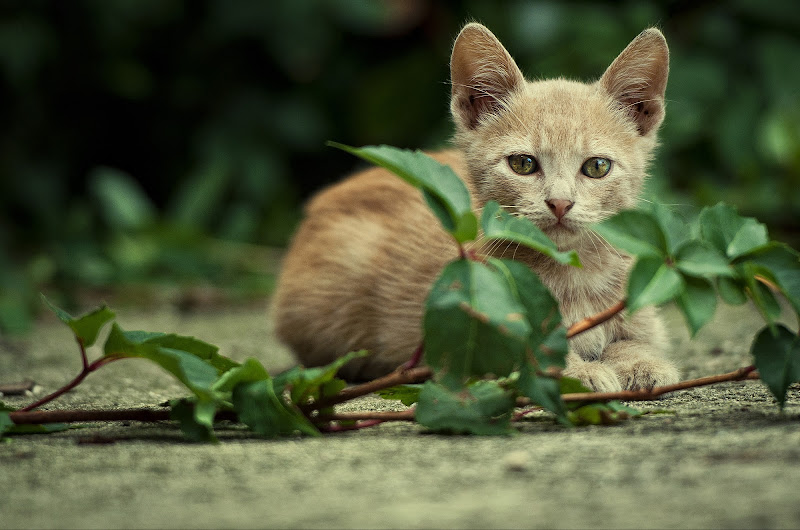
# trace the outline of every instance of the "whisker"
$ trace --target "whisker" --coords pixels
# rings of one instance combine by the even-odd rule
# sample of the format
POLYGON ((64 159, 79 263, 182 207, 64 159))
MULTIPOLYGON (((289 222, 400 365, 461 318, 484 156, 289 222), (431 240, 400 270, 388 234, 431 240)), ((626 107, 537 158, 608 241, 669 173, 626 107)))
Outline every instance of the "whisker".
POLYGON ((515 260, 516 258, 516 254, 521 244, 519 241, 516 246, 512 255, 512 260, 515 260))

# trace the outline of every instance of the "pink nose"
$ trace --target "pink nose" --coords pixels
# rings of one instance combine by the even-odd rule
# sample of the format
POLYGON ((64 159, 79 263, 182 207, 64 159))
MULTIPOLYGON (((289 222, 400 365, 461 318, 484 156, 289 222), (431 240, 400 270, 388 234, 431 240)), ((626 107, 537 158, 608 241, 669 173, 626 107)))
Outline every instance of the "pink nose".
POLYGON ((550 210, 559 221, 570 211, 574 204, 573 202, 568 200, 562 199, 549 199, 545 201, 550 210))

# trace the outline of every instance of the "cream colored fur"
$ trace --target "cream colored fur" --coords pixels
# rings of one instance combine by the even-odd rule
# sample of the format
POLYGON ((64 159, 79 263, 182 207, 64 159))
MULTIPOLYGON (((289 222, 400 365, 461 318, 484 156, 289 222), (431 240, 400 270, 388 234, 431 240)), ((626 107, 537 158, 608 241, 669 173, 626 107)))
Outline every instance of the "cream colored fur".
MULTIPOLYGON (((451 63, 452 99, 456 149, 430 154, 453 168, 468 187, 478 210, 489 200, 496 200, 513 214, 529 217, 563 249, 577 249, 584 266, 580 269, 557 264, 530 250, 506 243, 476 250, 498 256, 512 257, 531 266, 557 298, 567 325, 607 308, 623 298, 631 261, 587 227, 623 209, 635 207, 656 142, 656 133, 664 115, 664 93, 668 71, 668 50, 661 32, 652 28, 639 35, 616 59, 597 83, 587 84, 561 79, 527 83, 507 51, 487 28, 475 23, 466 25, 455 41, 451 63), (512 172, 506 158, 515 153, 535 156, 541 169, 525 177, 512 172), (583 163, 593 156, 613 160, 612 170, 602 179, 591 179, 580 173, 583 163), (574 205, 559 221, 545 201, 569 201, 574 205)), ((407 360, 421 340, 421 323, 424 301, 435 277, 446 263, 457 256, 457 248, 424 203, 420 192, 386 171, 375 167, 357 174, 317 195, 311 202, 285 260, 273 305, 278 335, 306 366, 322 365, 354 349, 369 349, 372 355, 345 366, 343 376, 353 379, 373 378, 389 372, 407 360)), ((646 388, 678 381, 678 370, 661 356, 666 343, 664 330, 654 308, 638 311, 631 319, 616 318, 571 340, 566 375, 576 377, 589 387, 601 391, 646 388)))

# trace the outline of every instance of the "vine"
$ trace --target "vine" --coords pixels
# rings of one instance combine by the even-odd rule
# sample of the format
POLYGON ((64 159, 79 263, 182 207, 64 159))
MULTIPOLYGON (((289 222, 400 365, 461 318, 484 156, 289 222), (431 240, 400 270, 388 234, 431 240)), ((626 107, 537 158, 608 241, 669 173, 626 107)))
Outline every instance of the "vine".
POLYGON ((512 216, 495 203, 488 202, 478 220, 463 182, 448 168, 423 154, 384 146, 356 148, 332 144, 387 169, 420 189, 430 208, 459 246, 459 255, 442 269, 427 298, 422 324, 424 340, 406 363, 388 375, 350 388, 335 375, 345 363, 368 352, 353 352, 325 367, 297 367, 272 377, 258 360, 251 358, 239 363, 220 355, 216 347, 193 337, 146 331, 125 331, 115 320, 115 313, 104 306, 77 318, 44 300, 74 334, 82 361, 81 372, 60 389, 16 411, 0 402, 0 435, 64 429, 68 423, 90 421, 178 421, 188 439, 214 442, 215 423, 224 420, 240 422, 261 436, 309 435, 363 428, 389 421, 414 421, 431 431, 451 433, 506 434, 531 410, 545 410, 562 424, 613 423, 642 413, 619 402, 655 399, 667 393, 728 381, 761 379, 783 409, 789 385, 800 380, 800 337, 778 321, 782 311, 777 296, 783 296, 800 319, 800 259, 797 252, 782 243, 768 240, 766 226, 751 218, 740 217, 732 207, 722 204, 706 209, 690 224, 659 204, 647 210, 623 211, 593 228, 598 234, 635 258, 625 298, 606 310, 565 328, 555 299, 527 266, 512 260, 498 259, 472 251, 494 240, 520 243, 565 266, 581 266, 575 251, 562 251, 529 220, 512 216), (751 346, 754 364, 734 371, 647 390, 606 393, 590 392, 575 380, 563 376, 569 339, 623 313, 630 314, 646 306, 675 301, 693 335, 713 317, 719 298, 732 305, 752 301, 767 322, 751 346), (96 410, 34 410, 53 401, 107 364, 127 358, 144 358, 159 365, 186 386, 191 395, 171 401, 168 409, 96 410), (372 393, 415 407, 399 412, 336 412, 335 405, 372 393), (111 325, 101 358, 90 361, 85 350, 96 342, 102 328, 111 325))

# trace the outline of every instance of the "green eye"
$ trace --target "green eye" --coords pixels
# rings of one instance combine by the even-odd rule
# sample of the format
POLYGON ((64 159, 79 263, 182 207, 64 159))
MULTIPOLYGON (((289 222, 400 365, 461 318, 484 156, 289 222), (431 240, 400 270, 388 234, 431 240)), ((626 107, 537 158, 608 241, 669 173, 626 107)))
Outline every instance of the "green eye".
POLYGON ((587 160, 582 167, 582 173, 586 176, 592 178, 601 178, 607 175, 611 169, 612 165, 611 160, 598 157, 594 157, 587 160))
POLYGON ((539 170, 539 166, 537 161, 533 156, 525 154, 516 154, 514 155, 510 155, 507 160, 510 168, 516 173, 520 175, 529 175, 539 170))

